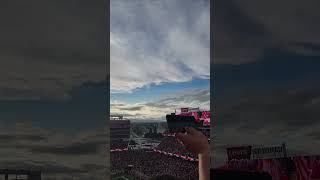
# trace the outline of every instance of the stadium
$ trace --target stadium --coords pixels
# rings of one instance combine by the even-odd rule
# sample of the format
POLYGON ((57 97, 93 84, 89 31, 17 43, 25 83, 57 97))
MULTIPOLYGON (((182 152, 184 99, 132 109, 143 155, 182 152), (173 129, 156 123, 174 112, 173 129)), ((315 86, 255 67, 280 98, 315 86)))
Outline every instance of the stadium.
MULTIPOLYGON (((166 130, 162 132, 157 132, 157 124, 152 125, 148 124, 149 131, 144 133, 142 137, 136 134, 133 130, 133 123, 129 120, 120 115, 112 115, 110 118, 110 125, 111 141, 110 145, 111 157, 111 179, 149 179, 152 177, 159 175, 169 175, 174 176, 178 179, 191 180, 198 179, 198 162, 197 155, 187 150, 181 143, 177 141, 173 134, 166 130)), ((193 117, 192 120, 196 122, 204 134, 206 134, 209 141, 210 135, 210 111, 201 111, 197 108, 181 108, 180 112, 170 113, 181 117, 193 117)))

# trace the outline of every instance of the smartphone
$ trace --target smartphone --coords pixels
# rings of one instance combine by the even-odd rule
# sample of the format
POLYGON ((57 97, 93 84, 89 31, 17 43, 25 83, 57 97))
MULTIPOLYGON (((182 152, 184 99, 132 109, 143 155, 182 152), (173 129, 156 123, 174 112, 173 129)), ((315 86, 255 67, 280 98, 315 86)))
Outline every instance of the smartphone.
POLYGON ((192 116, 183 116, 171 114, 172 115, 166 115, 167 124, 168 124, 169 133, 177 133, 181 132, 184 133, 185 131, 185 127, 192 127, 198 130, 198 126, 199 126, 196 122, 194 117, 192 116))

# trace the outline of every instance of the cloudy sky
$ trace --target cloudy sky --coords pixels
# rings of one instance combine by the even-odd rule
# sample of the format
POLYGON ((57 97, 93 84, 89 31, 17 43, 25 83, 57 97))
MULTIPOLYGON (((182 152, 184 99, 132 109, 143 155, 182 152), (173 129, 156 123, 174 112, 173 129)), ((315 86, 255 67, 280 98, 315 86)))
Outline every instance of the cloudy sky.
POLYGON ((111 113, 115 114, 119 113, 124 114, 134 120, 164 120, 165 114, 172 112, 176 109, 183 107, 199 107, 205 109, 210 109, 210 52, 210 13, 208 0, 195 1, 189 0, 135 0, 131 1, 121 0, 112 0, 110 8, 111 9, 110 24, 110 59, 111 113))
POLYGON ((81 1, 44 1, 40 0, 20 1, 0 1, 0 20, 1 24, 0 35, 0 151, 0 169, 15 168, 41 170, 45 179, 71 179, 71 175, 76 179, 100 179, 104 177, 107 166, 106 148, 107 142, 106 119, 106 90, 107 64, 106 41, 108 36, 107 29, 107 2, 103 0, 81 1))
POLYGON ((219 166, 226 162, 226 147, 245 145, 278 145, 285 141, 289 155, 320 155, 319 131, 320 121, 318 110, 320 106, 319 72, 320 64, 320 26, 316 21, 320 18, 320 14, 316 7, 319 7, 319 0, 302 1, 289 0, 281 1, 272 0, 264 1, 256 1, 244 0, 240 2, 235 0, 223 1, 214 1, 214 8, 212 12, 213 36, 213 62, 214 82, 214 94, 213 92, 215 117, 212 127, 213 145, 212 143, 213 166, 219 166))

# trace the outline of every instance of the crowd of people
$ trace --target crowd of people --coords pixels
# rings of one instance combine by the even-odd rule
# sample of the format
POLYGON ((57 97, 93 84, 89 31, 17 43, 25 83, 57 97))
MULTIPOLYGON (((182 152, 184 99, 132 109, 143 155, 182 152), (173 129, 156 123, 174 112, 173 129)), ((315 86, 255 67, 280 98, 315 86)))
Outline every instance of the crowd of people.
POLYGON ((141 146, 142 149, 139 148, 119 149, 123 146, 127 147, 127 143, 123 143, 126 141, 111 141, 111 150, 117 148, 118 150, 111 151, 111 173, 115 176, 121 176, 126 175, 140 179, 150 179, 165 175, 168 178, 188 180, 194 180, 198 179, 203 180, 209 180, 210 176, 210 163, 208 139, 204 134, 191 127, 185 127, 185 133, 176 133, 174 136, 164 137, 159 145, 154 149, 144 148, 141 146))
POLYGON ((119 171, 124 172, 133 176, 140 176, 136 179, 142 178, 143 179, 147 179, 154 176, 166 174, 174 176, 178 179, 193 180, 198 178, 198 171, 197 162, 193 162, 184 160, 179 158, 168 156, 150 151, 140 150, 129 150, 127 151, 117 152, 111 153, 111 162, 112 166, 111 171, 114 173, 119 171))
POLYGON ((171 153, 185 155, 183 156, 188 156, 192 158, 197 158, 197 154, 194 153, 188 150, 174 137, 168 136, 169 137, 165 137, 157 147, 156 149, 159 150, 171 153))
POLYGON ((113 139, 115 140, 111 140, 110 143, 110 148, 111 150, 116 149, 124 149, 128 147, 128 141, 125 141, 121 139, 113 139))

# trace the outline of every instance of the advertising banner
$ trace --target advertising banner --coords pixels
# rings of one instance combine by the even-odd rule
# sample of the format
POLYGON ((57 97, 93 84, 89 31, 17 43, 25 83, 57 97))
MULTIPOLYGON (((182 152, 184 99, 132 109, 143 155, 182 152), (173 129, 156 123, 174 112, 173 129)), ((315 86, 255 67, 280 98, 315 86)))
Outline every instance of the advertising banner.
POLYGON ((285 144, 283 144, 279 146, 260 147, 253 147, 252 150, 252 159, 260 159, 277 158, 282 158, 286 157, 286 149, 285 144))
POLYGON ((230 161, 234 159, 250 159, 251 153, 251 148, 253 147, 249 146, 240 146, 238 147, 233 147, 227 148, 228 161, 230 161))

